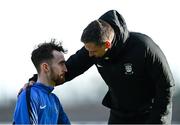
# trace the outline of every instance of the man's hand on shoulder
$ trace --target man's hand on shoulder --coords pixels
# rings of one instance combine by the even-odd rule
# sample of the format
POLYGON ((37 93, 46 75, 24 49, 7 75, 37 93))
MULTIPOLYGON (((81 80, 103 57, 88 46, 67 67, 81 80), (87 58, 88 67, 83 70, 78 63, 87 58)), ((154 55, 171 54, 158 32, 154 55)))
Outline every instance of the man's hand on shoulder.
POLYGON ((19 90, 18 95, 19 96, 23 90, 25 90, 28 86, 32 86, 35 82, 36 80, 37 82, 37 74, 34 74, 33 77, 30 78, 28 83, 25 83, 23 87, 19 90))

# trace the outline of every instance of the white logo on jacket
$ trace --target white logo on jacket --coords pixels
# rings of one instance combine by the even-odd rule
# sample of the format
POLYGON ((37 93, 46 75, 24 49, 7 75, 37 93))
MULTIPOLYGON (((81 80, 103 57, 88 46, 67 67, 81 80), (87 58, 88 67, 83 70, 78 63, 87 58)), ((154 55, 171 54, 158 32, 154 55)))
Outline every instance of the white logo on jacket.
POLYGON ((40 104, 40 109, 42 109, 46 108, 46 105, 42 106, 40 104))
POLYGON ((133 72, 132 64, 130 63, 126 63, 124 64, 125 70, 125 74, 130 75, 131 75, 135 72, 133 72))

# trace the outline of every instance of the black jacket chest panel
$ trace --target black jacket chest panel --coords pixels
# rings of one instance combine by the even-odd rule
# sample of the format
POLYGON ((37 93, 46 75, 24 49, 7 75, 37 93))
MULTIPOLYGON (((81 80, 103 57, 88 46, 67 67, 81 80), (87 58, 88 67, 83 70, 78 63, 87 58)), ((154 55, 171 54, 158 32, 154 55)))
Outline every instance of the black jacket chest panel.
POLYGON ((125 86, 131 84, 139 84, 143 81, 145 73, 144 70, 144 60, 137 60, 143 55, 139 55, 133 56, 131 53, 131 56, 126 55, 126 57, 121 57, 123 58, 116 60, 118 61, 113 62, 110 60, 103 61, 97 62, 96 66, 97 66, 99 72, 105 81, 108 86, 109 84, 109 87, 117 86, 125 84, 125 86))

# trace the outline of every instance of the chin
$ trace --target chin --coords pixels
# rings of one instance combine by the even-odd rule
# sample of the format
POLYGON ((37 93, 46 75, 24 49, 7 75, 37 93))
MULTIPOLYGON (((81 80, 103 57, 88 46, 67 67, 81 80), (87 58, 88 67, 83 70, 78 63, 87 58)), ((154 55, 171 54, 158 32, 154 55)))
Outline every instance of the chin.
POLYGON ((56 81, 56 85, 59 85, 64 84, 65 80, 66 79, 60 79, 56 81))

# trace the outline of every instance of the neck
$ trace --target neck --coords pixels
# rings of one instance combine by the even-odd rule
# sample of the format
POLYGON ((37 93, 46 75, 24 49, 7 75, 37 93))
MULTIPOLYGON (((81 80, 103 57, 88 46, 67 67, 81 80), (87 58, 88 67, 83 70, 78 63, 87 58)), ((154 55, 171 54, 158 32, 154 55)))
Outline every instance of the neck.
POLYGON ((37 82, 39 82, 47 86, 51 86, 54 87, 56 85, 54 81, 50 80, 47 76, 48 75, 38 74, 38 77, 37 82))

